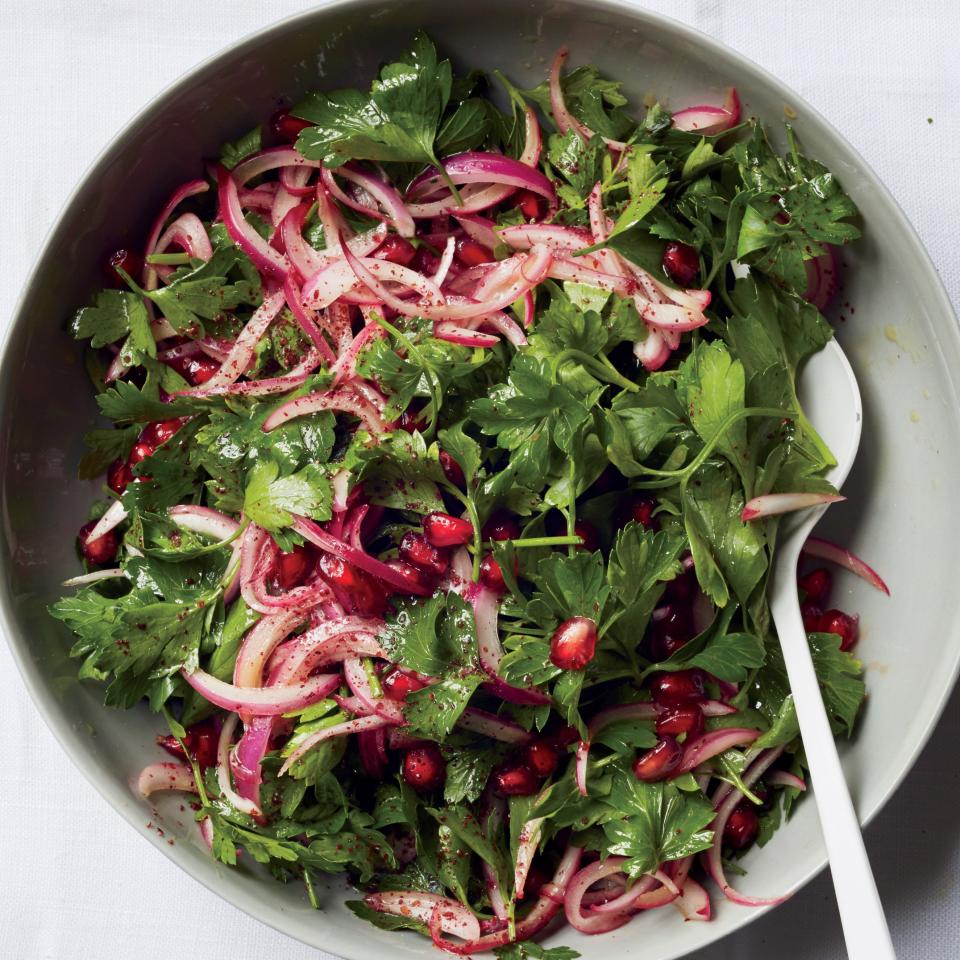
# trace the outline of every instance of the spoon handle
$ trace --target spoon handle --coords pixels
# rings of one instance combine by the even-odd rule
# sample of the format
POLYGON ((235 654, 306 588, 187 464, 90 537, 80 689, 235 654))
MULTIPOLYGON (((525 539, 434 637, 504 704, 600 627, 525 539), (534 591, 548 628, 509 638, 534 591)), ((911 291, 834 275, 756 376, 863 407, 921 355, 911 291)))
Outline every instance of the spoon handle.
POLYGON ((790 573, 790 590, 785 582, 771 590, 771 612, 776 625, 792 692, 826 846, 849 960, 885 960, 895 956, 886 920, 840 761, 820 690, 799 608, 794 579, 796 557, 791 564, 778 563, 778 569, 790 573))

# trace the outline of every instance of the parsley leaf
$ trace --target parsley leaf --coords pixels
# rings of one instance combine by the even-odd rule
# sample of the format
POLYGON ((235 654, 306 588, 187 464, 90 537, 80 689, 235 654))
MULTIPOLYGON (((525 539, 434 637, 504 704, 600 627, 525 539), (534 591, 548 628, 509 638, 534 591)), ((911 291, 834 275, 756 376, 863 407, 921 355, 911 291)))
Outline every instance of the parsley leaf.
POLYGON ((470 672, 479 668, 476 632, 472 609, 468 603, 456 593, 437 594, 421 601, 398 599, 395 603, 396 612, 388 618, 387 631, 381 639, 385 649, 392 660, 411 670, 428 675, 439 675, 452 671, 470 672))
POLYGON ((219 160, 220 164, 228 170, 232 170, 244 159, 260 150, 262 145, 262 126, 258 124, 235 141, 225 143, 222 148, 219 160))
POLYGON ((322 468, 314 464, 309 464, 295 473, 281 476, 279 464, 273 460, 264 460, 256 462, 249 473, 244 498, 244 513, 250 520, 275 533, 293 523, 293 514, 304 515, 316 520, 322 521, 330 519, 332 496, 329 480, 322 468))
POLYGON ((469 674, 465 676, 449 676, 434 684, 408 694, 406 703, 405 716, 411 732, 436 740, 443 740, 453 729, 474 693, 484 680, 479 674, 469 674))

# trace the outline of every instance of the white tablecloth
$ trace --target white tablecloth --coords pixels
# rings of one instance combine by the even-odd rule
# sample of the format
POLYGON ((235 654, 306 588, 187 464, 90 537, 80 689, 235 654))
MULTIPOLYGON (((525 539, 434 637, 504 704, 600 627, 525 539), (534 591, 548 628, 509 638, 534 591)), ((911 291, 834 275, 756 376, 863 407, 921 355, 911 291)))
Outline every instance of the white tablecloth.
MULTIPOLYGON (((234 909, 177 869, 121 821, 68 761, 34 711, 5 645, 0 642, 0 955, 18 960, 102 960, 106 958, 235 960, 282 956, 287 960, 326 956, 273 931, 234 909)), ((296 0, 161 0, 6 0, 0 7, 0 115, 4 149, 0 175, 0 322, 5 322, 46 231, 81 173, 102 147, 142 105, 196 61, 275 19, 310 5, 296 0)), ((753 58, 797 90, 842 130, 880 174, 919 231, 957 304, 960 300, 958 168, 960 69, 957 58, 960 17, 954 4, 924 0, 915 3, 823 0, 789 3, 649 0, 645 5, 690 23, 753 58)), ((918 766, 866 836, 901 960, 944 960, 960 956, 960 833, 957 822, 960 697, 955 696, 918 766)), ((822 877, 773 914, 697 956, 699 960, 725 960, 773 955, 782 960, 842 958, 844 953, 828 875, 822 877)))

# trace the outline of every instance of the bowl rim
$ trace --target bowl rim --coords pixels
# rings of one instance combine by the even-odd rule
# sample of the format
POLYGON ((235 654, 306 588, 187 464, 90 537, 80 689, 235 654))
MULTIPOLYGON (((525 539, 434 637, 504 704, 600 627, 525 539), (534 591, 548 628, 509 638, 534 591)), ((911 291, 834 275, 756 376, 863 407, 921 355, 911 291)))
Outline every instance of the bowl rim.
MULTIPOLYGON (((641 7, 635 0, 568 0, 642 24, 650 24, 709 53, 719 54, 750 75, 756 82, 822 126, 847 154, 858 161, 858 173, 890 211, 902 241, 908 246, 924 276, 937 314, 951 321, 935 328, 938 335, 950 340, 955 353, 960 354, 960 323, 942 280, 920 236, 891 191, 847 138, 802 96, 762 66, 733 47, 673 17, 641 7)), ((224 60, 240 55, 299 22, 305 23, 338 9, 375 6, 375 0, 331 0, 275 20, 218 49, 175 78, 132 115, 88 164, 51 222, 0 338, 0 378, 6 379, 15 360, 11 347, 16 331, 28 321, 23 310, 49 251, 59 242, 63 223, 114 152, 138 132, 155 112, 195 84, 205 71, 224 60)), ((124 785, 103 777, 100 765, 89 751, 79 749, 53 706, 51 692, 29 656, 7 590, 0 590, 0 627, 25 686, 42 720, 69 759, 100 795, 144 838, 196 881, 234 906, 283 934, 317 948, 282 926, 282 918, 273 907, 263 905, 255 896, 239 895, 236 890, 221 888, 195 868, 191 857, 183 857, 146 826, 141 808, 124 785)), ((960 643, 956 643, 951 669, 943 678, 939 698, 902 768, 880 796, 858 815, 862 826, 868 825, 891 799, 917 761, 938 723, 960 675, 960 643)), ((661 960, 675 960, 691 950, 715 943, 766 914, 774 905, 746 910, 713 940, 663 956, 661 960)), ((790 895, 804 887, 829 864, 825 853, 793 886, 790 895)))

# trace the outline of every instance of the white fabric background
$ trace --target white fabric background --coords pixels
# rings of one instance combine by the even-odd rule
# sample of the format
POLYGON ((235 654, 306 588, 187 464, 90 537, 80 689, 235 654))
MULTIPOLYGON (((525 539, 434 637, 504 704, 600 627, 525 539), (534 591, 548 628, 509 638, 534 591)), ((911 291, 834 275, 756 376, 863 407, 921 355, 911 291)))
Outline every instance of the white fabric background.
MULTIPOLYGON (((283 956, 287 960, 326 957, 248 918, 182 873, 123 823, 73 768, 35 713, 4 644, 0 644, 0 955, 21 960, 104 960, 108 958, 238 960, 283 956)), ((154 3, 131 0, 5 0, 0 9, 0 119, 4 145, 0 190, 0 322, 6 322, 39 245, 79 176, 106 142, 155 94, 202 58, 277 18, 310 6, 297 0, 164 0, 154 3)), ((646 5, 696 26, 756 60, 798 91, 842 130, 887 183, 926 243, 956 305, 960 300, 960 267, 956 252, 960 205, 957 188, 960 13, 954 4, 920 1, 821 0, 787 3, 646 0, 646 5)), ((960 775, 955 747, 960 730, 960 697, 955 696, 916 769, 866 836, 901 960, 944 960, 960 956, 960 837, 956 810, 960 775)), ((823 876, 773 914, 697 956, 697 960, 731 960, 775 953, 780 960, 832 960, 844 954, 828 876, 823 876)))

